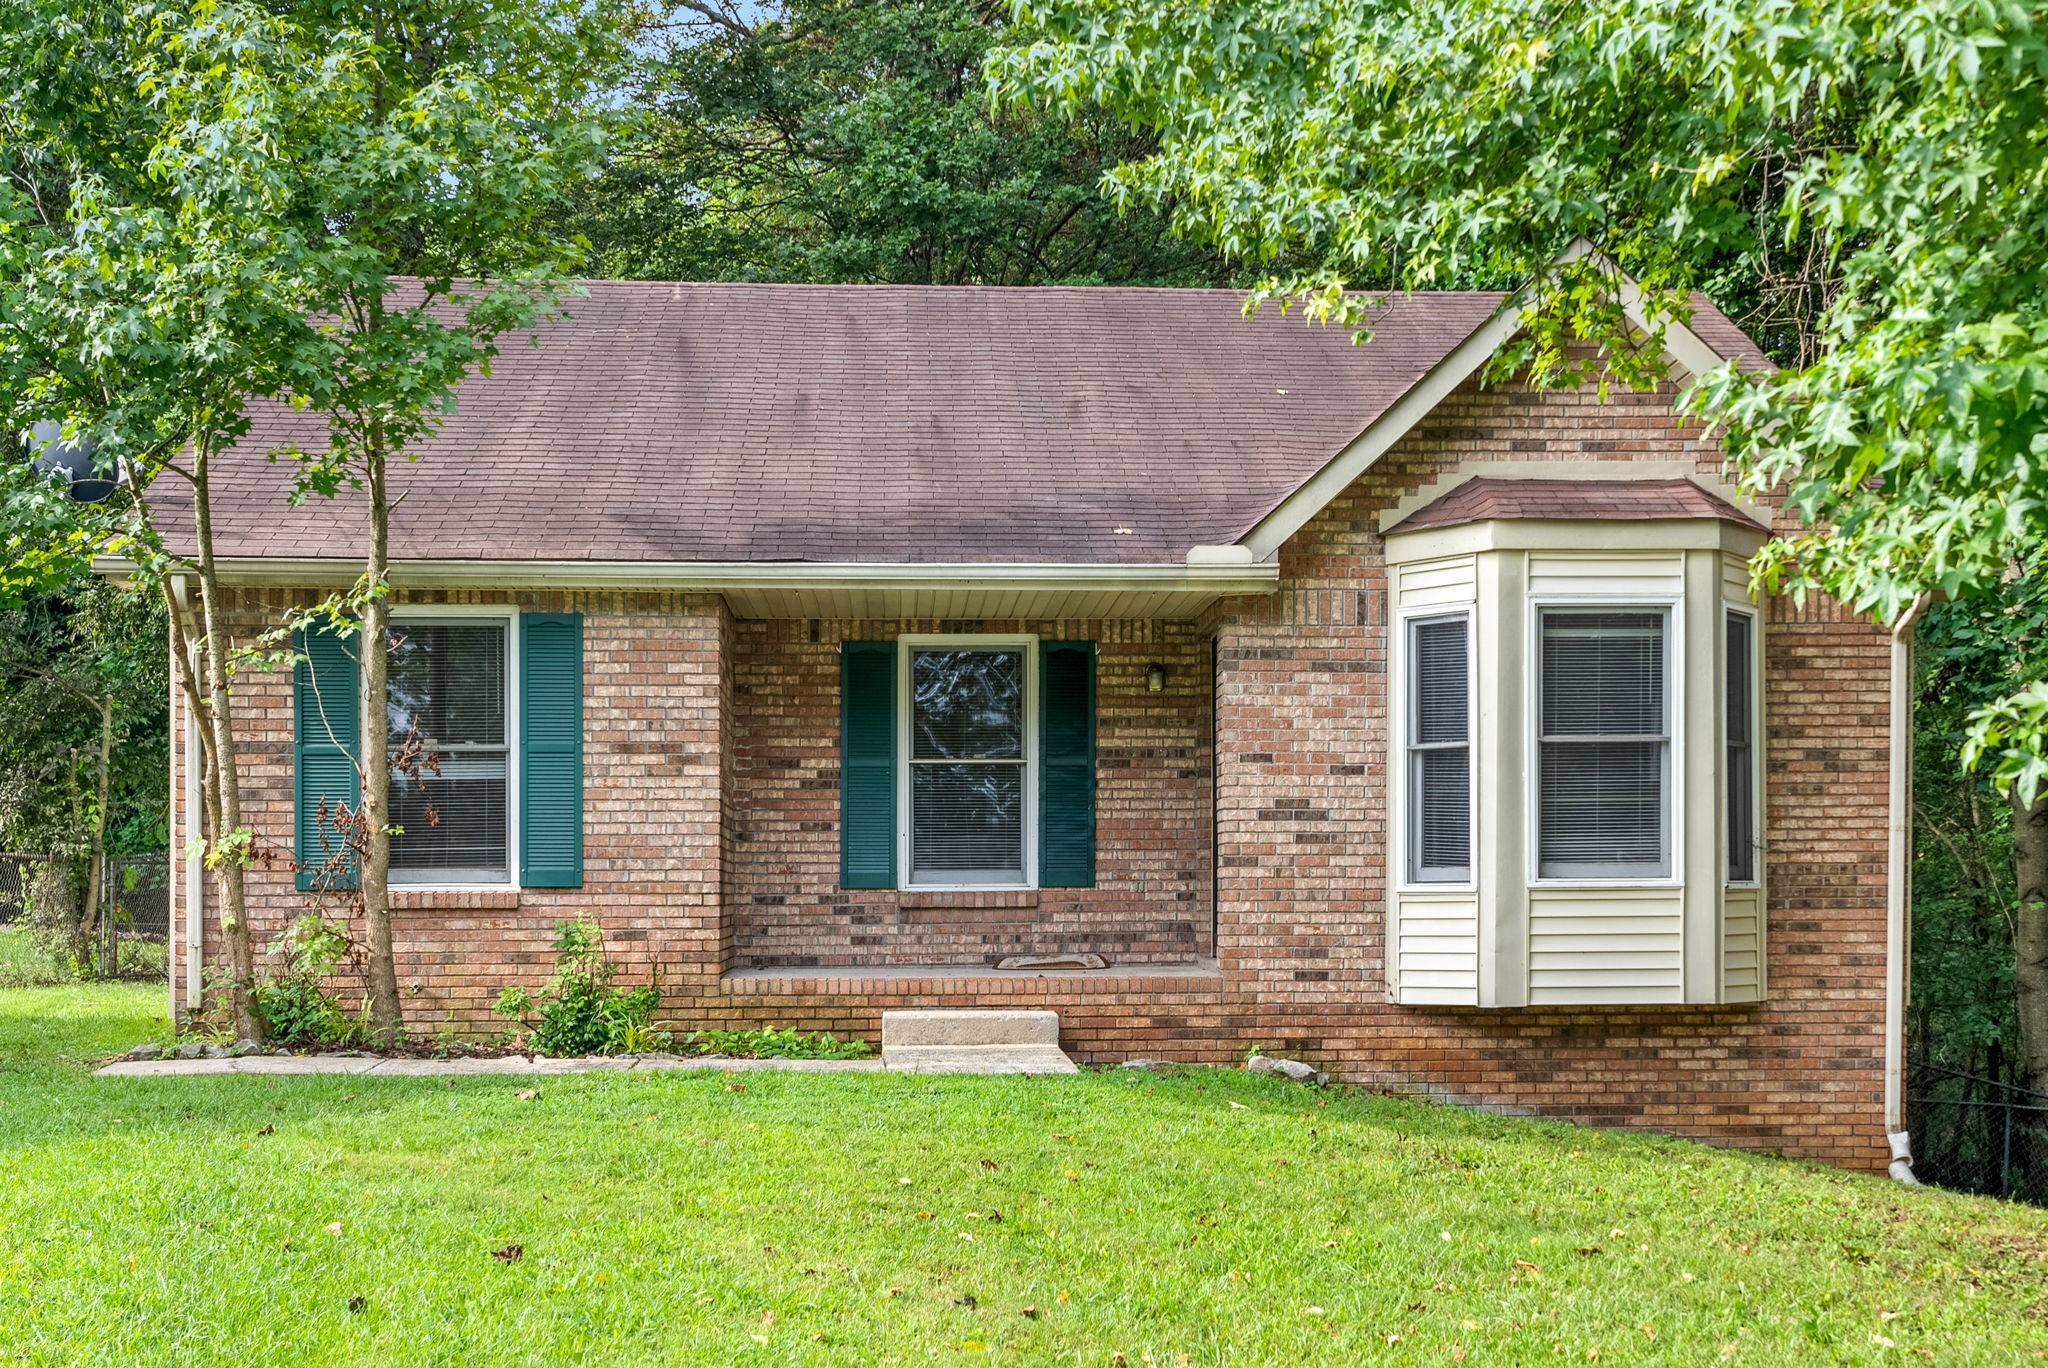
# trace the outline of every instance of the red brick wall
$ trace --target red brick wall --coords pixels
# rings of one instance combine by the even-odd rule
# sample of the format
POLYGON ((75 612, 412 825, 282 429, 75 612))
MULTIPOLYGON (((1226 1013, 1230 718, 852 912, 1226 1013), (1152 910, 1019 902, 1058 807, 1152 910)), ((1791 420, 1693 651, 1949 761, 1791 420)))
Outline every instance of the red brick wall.
MULTIPOLYGON (((881 1009, 901 1005, 1045 1005, 1061 1010, 1066 1043, 1087 1060, 1149 1055, 1226 1063, 1249 1042, 1283 1047, 1360 1084, 1774 1149, 1870 1170, 1882 1167, 1882 1016, 1885 886, 1887 641, 1830 605, 1772 604, 1767 629, 1768 1002, 1748 1008, 1494 1010, 1394 1007, 1384 985, 1385 586, 1378 511, 1467 461, 1686 461, 1711 474, 1718 459, 1672 421, 1669 394, 1547 395, 1466 385, 1285 549, 1281 593, 1223 603, 1200 624, 1032 624, 1029 629, 1102 641, 1103 887, 1090 896, 1041 894, 1038 909, 988 908, 927 917, 895 895, 836 892, 836 640, 890 634, 906 625, 802 622, 731 621, 716 599, 653 595, 549 596, 526 606, 583 610, 590 658, 586 888, 493 896, 501 906, 423 906, 400 914, 401 983, 421 982, 410 1019, 480 1028, 500 984, 543 977, 553 920, 588 906, 611 926, 632 974, 659 965, 675 1025, 773 1023, 875 1034, 881 1009), (777 977, 723 971, 756 962, 969 959, 1044 945, 1049 933, 1062 949, 1098 948, 1125 962, 1214 952, 1221 968, 1175 975, 1140 964, 1100 978, 895 977, 843 967, 777 977), (1168 665, 1168 695, 1148 701, 1136 678, 1154 658, 1168 665), (1215 941, 1209 944, 1207 826, 1214 782, 1215 941), (1208 762, 1211 641, 1215 652, 1213 776, 1208 762)), ((279 842, 290 832, 289 681, 250 675, 241 683, 252 819, 279 842)), ((259 935, 304 905, 281 873, 257 878, 259 935)))
POLYGON ((1212 954, 1210 674, 1209 643, 1186 624, 1143 622, 837 622, 760 620, 735 623, 733 730, 735 851, 727 903, 733 965, 991 964, 1009 955, 1098 953, 1114 964, 1184 961, 1212 954), (1098 650, 1097 884, 1094 888, 982 894, 841 890, 839 885, 838 803, 839 643, 938 632, 1030 632, 1046 640, 1093 640, 1098 650), (1147 692, 1145 672, 1155 662, 1167 670, 1161 693, 1147 692))
MULTIPOLYGON (((510 595, 448 593, 400 596, 400 603, 509 602, 537 611, 580 611, 585 617, 585 885, 579 889, 534 889, 463 893, 395 892, 394 923, 399 975, 409 1023, 422 1032, 452 1026, 472 1033, 498 1028, 490 1008, 501 988, 515 982, 537 987, 552 968, 555 923, 588 909, 605 925, 613 952, 636 978, 656 969, 679 991, 715 985, 720 971, 726 826, 721 791, 728 765, 722 738, 724 645, 731 621, 717 596, 609 593, 510 595)), ((244 817, 266 847, 286 858, 251 873, 249 918, 259 951, 296 916, 317 909, 339 916, 348 910, 341 897, 298 892, 287 864, 292 842, 292 689, 288 672, 249 672, 236 676, 235 713, 243 748, 244 817)), ((246 591, 233 604, 249 635, 275 623, 298 595, 246 591)), ((219 963, 218 931, 209 912, 205 946, 209 962, 219 963)))

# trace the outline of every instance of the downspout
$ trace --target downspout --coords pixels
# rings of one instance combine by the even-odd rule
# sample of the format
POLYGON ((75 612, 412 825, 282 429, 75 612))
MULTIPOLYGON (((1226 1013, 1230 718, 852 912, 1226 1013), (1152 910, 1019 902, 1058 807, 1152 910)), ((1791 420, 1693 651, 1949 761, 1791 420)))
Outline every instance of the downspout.
POLYGON ((1892 635, 1889 730, 1886 975, 1884 1117, 1891 1152, 1890 1177, 1916 1186, 1904 1093, 1904 1068, 1910 925, 1912 733, 1912 615, 1892 635))
MULTIPOLYGON (((175 1027, 178 1017, 177 957, 170 951, 174 942, 175 918, 179 902, 177 895, 179 834, 177 804, 167 800, 166 941, 166 966, 167 1018, 175 1027)), ((166 700, 167 726, 175 714, 177 658, 168 633, 166 643, 169 687, 166 700)), ((168 746, 167 799, 175 795, 180 765, 180 740, 173 731, 168 746)))
MULTIPOLYGON (((185 1002, 188 1013, 200 1011, 202 995, 203 913, 204 883, 200 862, 184 852, 185 892, 185 1002)), ((196 759, 199 753, 198 721, 187 701, 181 751, 184 773, 185 848, 189 851, 193 838, 203 831, 203 813, 196 759)), ((173 595, 181 616, 190 615, 189 578, 183 574, 172 576, 173 595)), ((188 655, 183 668, 196 674, 196 646, 187 632, 188 655)), ((174 845, 174 858, 183 853, 174 845)))

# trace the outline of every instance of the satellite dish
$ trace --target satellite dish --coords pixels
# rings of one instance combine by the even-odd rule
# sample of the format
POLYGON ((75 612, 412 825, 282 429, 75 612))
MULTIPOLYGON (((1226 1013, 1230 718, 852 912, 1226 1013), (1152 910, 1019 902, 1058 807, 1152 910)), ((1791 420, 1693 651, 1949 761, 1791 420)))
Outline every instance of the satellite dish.
POLYGON ((62 439, 63 425, 54 419, 34 423, 31 430, 32 444, 38 453, 33 465, 38 472, 65 485, 72 500, 83 503, 97 503, 110 497, 116 489, 115 481, 102 474, 95 463, 96 442, 88 435, 69 442, 62 439))

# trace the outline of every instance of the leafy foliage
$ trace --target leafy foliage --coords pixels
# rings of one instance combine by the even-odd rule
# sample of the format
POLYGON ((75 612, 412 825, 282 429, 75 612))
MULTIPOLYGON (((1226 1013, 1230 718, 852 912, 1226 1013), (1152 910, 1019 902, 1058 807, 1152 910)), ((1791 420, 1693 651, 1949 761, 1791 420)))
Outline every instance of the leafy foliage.
POLYGON ((604 951, 602 927, 586 913, 558 924, 555 946, 558 956, 555 974, 537 996, 518 986, 503 989, 495 1006, 499 1014, 519 1025, 530 1025, 528 1044, 539 1054, 554 1056, 606 1054, 658 1048, 669 1040, 667 1033, 652 1030, 650 1018, 661 1002, 658 982, 625 989, 613 983, 621 969, 604 951))
POLYGON ((864 1040, 855 1038, 842 1041, 825 1031, 808 1033, 792 1028, 769 1027, 738 1030, 709 1029, 692 1033, 685 1039, 689 1053, 724 1055, 738 1057, 810 1059, 858 1059, 873 1055, 873 1048, 864 1040))
POLYGON ((2011 806, 1996 775, 1966 773, 1959 763, 1984 704, 2034 685, 2048 666, 2048 596, 2041 576, 2016 577, 1997 598, 1934 605, 1917 628, 1916 725, 1911 1033, 1917 1058, 1945 1069, 2006 1083, 2019 1083, 2020 1029, 2015 1006, 2015 897, 2011 806))
POLYGON ((990 108, 981 77, 981 60, 1006 31, 993 5, 965 0, 785 0, 781 3, 693 5, 649 38, 630 99, 645 117, 576 201, 565 222, 589 237, 599 274, 622 277, 940 284, 1217 284, 1229 277, 1213 251, 1172 234, 1167 215, 1146 211, 1122 217, 1097 182, 1105 169, 1150 151, 1150 140, 1092 107, 1065 115, 990 108))
POLYGON ((96 800, 91 768, 101 729, 100 700, 111 704, 115 724, 107 839, 110 854, 161 850, 165 839, 168 727, 164 702, 167 678, 162 607, 155 601, 91 579, 66 585, 62 595, 29 594, 0 613, 0 849, 76 856, 87 850, 96 800))
MULTIPOLYGON (((1158 153, 1117 167, 1109 179, 1123 201, 1166 207, 1228 252, 1271 262, 1299 252, 1319 266, 1268 280, 1324 315, 1367 321, 1345 287, 1403 289, 1494 277, 1529 280, 1530 326, 1504 362, 1556 381, 1584 378, 1567 346, 1578 335, 1603 344, 1601 363, 1634 384, 1655 370, 1656 348, 1632 333, 1601 258, 1551 265, 1581 237, 1643 284, 1652 316, 1684 316, 1690 289, 1749 276, 1784 370, 1720 369, 1698 379, 1689 402, 1721 427, 1732 466, 1751 490, 1785 492, 1804 530, 1767 548, 1754 569, 1763 584, 1799 593, 1819 589, 1890 624, 1937 595, 1990 595, 2048 534, 2048 29, 2014 0, 1876 0, 1851 6, 1772 0, 1732 7, 1703 0, 1594 0, 1561 8, 1544 0, 1285 0, 1187 5, 1161 0, 1021 0, 1029 37, 993 60, 998 91, 1073 106, 1098 104, 1159 135, 1158 153)), ((1980 744, 2031 793, 2048 705, 2033 693, 1986 705, 1980 744)))
POLYGON ((349 1014, 329 988, 335 971, 353 957, 354 948, 345 928, 319 915, 298 917, 269 947, 269 955, 280 969, 258 979, 253 991, 256 1005, 267 1029, 267 1038, 283 1044, 357 1044, 368 1038, 365 1022, 349 1014))

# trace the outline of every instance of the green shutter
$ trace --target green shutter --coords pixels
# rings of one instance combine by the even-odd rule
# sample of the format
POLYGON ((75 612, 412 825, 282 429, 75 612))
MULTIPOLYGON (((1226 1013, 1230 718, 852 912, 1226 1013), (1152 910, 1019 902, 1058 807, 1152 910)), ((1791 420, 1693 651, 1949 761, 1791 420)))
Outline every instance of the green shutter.
POLYGON ((851 640, 841 645, 841 778, 840 809, 841 887, 849 889, 892 889, 896 887, 896 643, 851 640))
POLYGON ((294 777, 296 885, 301 891, 354 885, 355 871, 352 856, 347 864, 331 871, 323 868, 346 847, 332 818, 338 807, 354 808, 361 799, 356 756, 360 745, 360 670, 349 642, 325 630, 295 632, 293 645, 300 658, 294 669, 294 777))
POLYGON ((527 613, 520 618, 520 883, 522 887, 579 888, 583 881, 583 674, 581 614, 527 613))
POLYGON ((1093 887, 1095 880, 1096 660, 1093 642, 1046 642, 1041 645, 1041 740, 1039 885, 1043 887, 1093 887))

